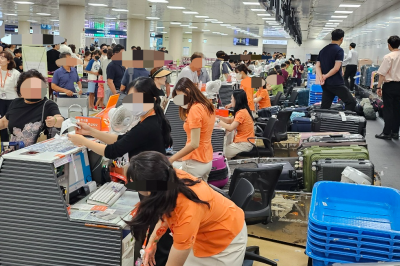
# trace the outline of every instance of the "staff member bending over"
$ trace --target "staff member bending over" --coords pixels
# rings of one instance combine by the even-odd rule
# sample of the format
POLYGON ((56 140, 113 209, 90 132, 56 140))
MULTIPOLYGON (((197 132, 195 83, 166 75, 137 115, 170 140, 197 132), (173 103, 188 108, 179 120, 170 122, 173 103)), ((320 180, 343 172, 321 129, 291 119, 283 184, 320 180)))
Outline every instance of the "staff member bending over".
POLYGON ((213 151, 211 141, 211 137, 213 130, 215 121, 214 106, 188 78, 182 78, 177 83, 173 92, 173 97, 180 95, 185 95, 188 104, 180 107, 180 118, 184 121, 184 129, 187 135, 187 139, 186 146, 181 150, 170 158, 171 163, 182 158, 183 158, 183 162, 182 169, 192 175, 207 181, 210 172, 212 167, 213 151))
MULTIPOLYGON (((217 123, 222 127, 229 131, 232 131, 236 129, 237 132, 233 142, 225 147, 225 155, 228 160, 232 159, 234 157, 238 154, 242 152, 248 152, 252 150, 253 146, 249 143, 247 139, 251 137, 253 138, 255 137, 254 130, 254 124, 252 114, 250 110, 248 105, 246 93, 241 90, 235 90, 232 95, 231 104, 234 109, 234 118, 228 118, 217 116, 217 123)), ((254 139, 250 141, 254 143, 254 139)))
POLYGON ((243 211, 231 201, 212 189, 207 183, 181 170, 174 169, 166 157, 156 152, 144 152, 132 158, 128 173, 128 179, 133 181, 131 184, 134 189, 136 185, 155 183, 173 184, 167 190, 149 191, 139 191, 140 194, 148 196, 139 204, 133 219, 129 224, 136 240, 142 244, 145 240, 148 226, 160 220, 165 221, 158 224, 150 237, 145 251, 144 266, 154 265, 153 255, 157 247, 157 239, 165 233, 167 228, 171 230, 173 237, 173 245, 170 251, 167 266, 203 266, 218 265, 241 266, 245 255, 247 239, 247 232, 243 211))
MULTIPOLYGON (((143 99, 149 98, 154 99, 154 108, 142 113, 140 122, 124 135, 117 135, 99 131, 90 127, 86 124, 82 123, 77 123, 82 129, 76 129, 76 134, 72 134, 68 135, 70 140, 76 145, 83 145, 100 155, 113 159, 123 156, 127 152, 130 158, 144 151, 156 151, 165 155, 165 149, 172 145, 171 130, 170 124, 166 118, 160 105, 159 91, 151 78, 139 77, 129 84, 127 88, 128 95, 134 93, 143 93, 143 99), (97 143, 87 139, 81 135, 89 135, 106 143, 106 145, 97 143)), ((166 265, 169 250, 172 244, 172 237, 167 233, 160 241, 158 250, 156 256, 157 266, 161 266, 166 265)), ((151 224, 152 229, 156 225, 157 221, 151 224)))
MULTIPOLYGON (((248 76, 251 72, 244 63, 235 68, 236 76, 237 81, 241 80, 241 86, 240 88, 244 90, 246 92, 248 105, 251 111, 255 112, 255 108, 253 98, 254 90, 251 85, 251 77, 248 76)), ((227 109, 234 107, 230 104, 225 107, 227 109)))

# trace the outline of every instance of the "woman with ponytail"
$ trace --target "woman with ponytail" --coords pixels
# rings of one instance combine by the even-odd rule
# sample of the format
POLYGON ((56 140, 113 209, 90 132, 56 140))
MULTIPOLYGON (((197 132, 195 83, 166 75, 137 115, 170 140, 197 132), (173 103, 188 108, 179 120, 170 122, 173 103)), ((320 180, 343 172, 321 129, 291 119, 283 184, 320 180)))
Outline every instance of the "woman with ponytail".
POLYGON ((137 191, 145 197, 137 206, 132 221, 128 222, 136 241, 141 244, 146 243, 142 262, 144 266, 152 265, 159 265, 153 257, 158 247, 160 237, 165 234, 169 227, 173 238, 173 244, 170 250, 166 266, 201 266, 218 265, 241 266, 245 255, 247 239, 247 232, 243 211, 231 201, 215 191, 205 182, 181 170, 173 168, 166 156, 156 152, 144 152, 131 159, 130 166, 127 173, 127 177, 131 182, 126 186, 137 191), (150 236, 146 234, 150 225, 156 223, 157 225, 150 236))
POLYGON ((171 128, 169 123, 164 114, 163 110, 160 105, 159 91, 154 82, 151 78, 139 77, 128 85, 128 94, 140 95, 143 99, 143 103, 137 104, 142 108, 148 108, 140 112, 135 111, 135 115, 140 115, 140 122, 126 133, 123 135, 112 134, 92 128, 84 123, 76 123, 81 127, 76 129, 76 134, 69 134, 69 139, 76 145, 80 145, 85 146, 98 154, 106 157, 110 159, 114 159, 122 156, 127 153, 131 157, 145 151, 156 151, 165 154, 165 150, 172 145, 171 128), (105 143, 105 144, 95 143, 82 135, 91 136, 105 143))

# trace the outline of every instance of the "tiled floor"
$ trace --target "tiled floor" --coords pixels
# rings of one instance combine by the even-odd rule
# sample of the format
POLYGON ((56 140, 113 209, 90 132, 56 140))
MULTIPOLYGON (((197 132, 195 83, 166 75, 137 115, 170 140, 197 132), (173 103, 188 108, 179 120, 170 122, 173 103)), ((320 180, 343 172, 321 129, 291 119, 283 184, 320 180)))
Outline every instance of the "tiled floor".
MULTIPOLYGON (((308 261, 308 257, 304 253, 304 248, 294 247, 289 245, 285 245, 269 241, 262 240, 257 238, 249 237, 247 246, 260 246, 260 255, 269 259, 273 260, 277 262, 278 266, 307 266, 308 261)), ((255 262, 252 266, 265 266, 265 264, 255 262)))

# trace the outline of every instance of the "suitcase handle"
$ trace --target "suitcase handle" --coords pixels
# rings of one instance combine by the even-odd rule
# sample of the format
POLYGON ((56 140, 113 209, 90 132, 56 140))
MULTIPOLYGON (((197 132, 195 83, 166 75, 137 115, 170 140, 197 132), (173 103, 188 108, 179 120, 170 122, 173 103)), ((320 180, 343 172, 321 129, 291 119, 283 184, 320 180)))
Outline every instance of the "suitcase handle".
POLYGON ((335 138, 339 137, 343 137, 343 134, 338 135, 340 134, 336 135, 330 135, 328 136, 334 138, 337 137, 335 138))

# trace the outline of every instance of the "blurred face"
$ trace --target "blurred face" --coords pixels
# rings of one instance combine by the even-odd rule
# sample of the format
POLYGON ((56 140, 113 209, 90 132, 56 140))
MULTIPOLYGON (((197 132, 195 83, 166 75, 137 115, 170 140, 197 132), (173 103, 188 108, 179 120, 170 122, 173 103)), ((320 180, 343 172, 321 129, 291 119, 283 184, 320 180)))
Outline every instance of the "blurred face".
POLYGON ((201 58, 195 58, 191 63, 192 67, 196 70, 194 71, 200 71, 202 67, 203 61, 203 59, 201 58))
POLYGON ((45 96, 47 91, 47 87, 45 81, 44 83, 41 79, 34 77, 24 80, 21 86, 20 90, 21 94, 21 97, 25 99, 43 99, 45 96))
POLYGON ((15 45, 11 45, 10 48, 11 52, 12 51, 17 47, 15 45))
POLYGON ((21 57, 23 55, 20 53, 16 53, 15 56, 17 57, 21 57))
POLYGON ((3 46, 0 46, 0 54, 3 50, 3 46))
POLYGON ((8 61, 6 57, 5 58, 4 53, 0 54, 0 66, 6 66, 8 65, 10 61, 8 61))
POLYGON ((71 67, 76 66, 82 64, 82 62, 81 60, 76 58, 72 58, 71 56, 67 55, 66 58, 62 58, 57 60, 56 63, 58 66, 62 66, 71 67))
POLYGON ((231 97, 231 103, 232 107, 235 107, 235 102, 236 104, 233 94, 231 97))
POLYGON ((167 84, 166 83, 166 78, 167 80, 166 75, 165 77, 155 78, 155 80, 158 84, 163 85, 167 84))

